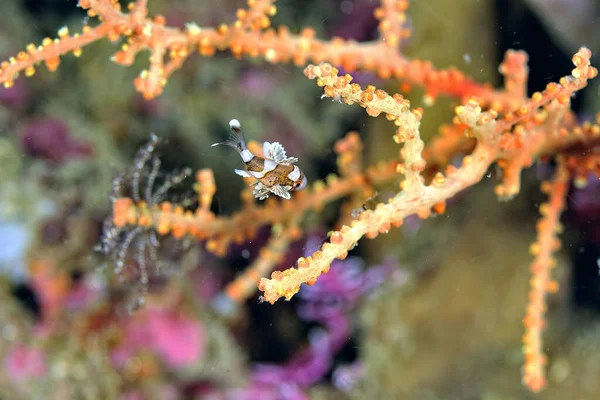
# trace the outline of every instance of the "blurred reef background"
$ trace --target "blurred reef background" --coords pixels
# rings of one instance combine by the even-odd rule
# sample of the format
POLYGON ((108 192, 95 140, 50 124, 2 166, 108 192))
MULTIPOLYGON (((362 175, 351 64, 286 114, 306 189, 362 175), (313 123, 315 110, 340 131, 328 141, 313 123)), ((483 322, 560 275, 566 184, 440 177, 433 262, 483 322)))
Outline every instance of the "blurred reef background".
MULTIPOLYGON (((386 120, 369 118, 361 109, 322 99, 320 90, 292 65, 272 65, 260 60, 236 59, 226 52, 208 58, 194 55, 173 75, 160 98, 146 101, 131 84, 146 59, 138 57, 139 68, 124 68, 109 61, 119 45, 104 41, 85 47, 81 58, 65 57, 56 73, 41 71, 32 79, 16 79, 14 86, 0 92, 0 399, 398 399, 441 400, 594 399, 600 391, 600 182, 592 183, 582 190, 571 188, 556 272, 561 291, 549 298, 547 340, 549 387, 539 395, 531 394, 521 383, 523 318, 527 301, 530 257, 528 248, 534 237, 539 203, 545 200, 538 183, 550 176, 549 167, 540 163, 526 172, 521 193, 511 202, 499 203, 494 194, 495 172, 456 198, 443 216, 425 221, 414 219, 374 241, 362 241, 346 260, 335 262, 329 274, 288 303, 260 304, 256 294, 245 303, 225 310, 218 304, 224 287, 256 257, 267 235, 231 248, 224 260, 206 253, 201 243, 190 243, 187 254, 177 257, 164 280, 154 284, 146 306, 130 316, 123 304, 130 287, 112 274, 113 265, 96 248, 110 205, 111 178, 133 162, 134 154, 153 132, 169 141, 161 149, 164 170, 213 168, 218 189, 214 209, 219 214, 230 214, 241 206, 239 195, 246 184, 232 171, 241 164, 237 155, 209 147, 228 135, 228 120, 238 118, 251 141, 279 141, 299 162, 311 183, 336 171, 334 143, 352 129, 364 140, 366 165, 398 155, 386 120)), ((439 68, 454 65, 479 82, 501 83, 497 67, 506 49, 524 49, 529 53, 530 93, 571 71, 571 55, 582 44, 599 54, 600 6, 591 0, 413 1, 409 11, 412 38, 402 45, 407 56, 430 60, 439 68)), ((377 36, 376 0, 280 0, 273 25, 285 24, 294 32, 311 25, 319 36, 369 40, 377 36)), ((24 45, 54 35, 62 25, 79 31, 88 18, 73 0, 3 0, 0 16, 0 59, 16 54, 24 45)), ((150 0, 150 14, 164 14, 168 25, 181 27, 191 20, 204 27, 232 20, 242 1, 150 0)), ((308 218, 302 239, 294 244, 282 268, 318 247, 339 216, 339 202, 308 218)), ((432 106, 427 105, 420 90, 407 94, 414 106, 423 106, 427 114, 421 131, 425 140, 436 134, 441 122, 451 120, 454 102, 441 98, 432 106)), ((573 100, 573 108, 584 121, 600 110, 596 80, 573 100)), ((354 78, 361 84, 383 85, 376 76, 365 73, 354 78)), ((392 81, 383 88, 392 93, 407 89, 392 81)), ((376 195, 383 200, 392 194, 396 184, 376 195)))

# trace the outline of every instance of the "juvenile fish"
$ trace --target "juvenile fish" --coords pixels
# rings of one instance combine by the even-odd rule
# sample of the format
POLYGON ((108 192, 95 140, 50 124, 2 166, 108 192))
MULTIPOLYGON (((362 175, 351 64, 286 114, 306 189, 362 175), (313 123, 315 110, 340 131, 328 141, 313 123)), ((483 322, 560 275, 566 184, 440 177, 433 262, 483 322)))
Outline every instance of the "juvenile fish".
POLYGON ((235 173, 243 177, 256 179, 253 195, 260 200, 268 198, 271 193, 290 200, 290 192, 303 189, 307 183, 306 177, 299 167, 294 165, 299 159, 292 157, 287 157, 285 150, 281 144, 277 142, 270 143, 266 141, 263 145, 264 158, 256 156, 247 148, 241 128, 240 122, 236 119, 232 119, 229 123, 231 131, 230 138, 226 141, 212 144, 211 148, 218 145, 227 145, 237 150, 245 164, 245 170, 235 169, 235 173))

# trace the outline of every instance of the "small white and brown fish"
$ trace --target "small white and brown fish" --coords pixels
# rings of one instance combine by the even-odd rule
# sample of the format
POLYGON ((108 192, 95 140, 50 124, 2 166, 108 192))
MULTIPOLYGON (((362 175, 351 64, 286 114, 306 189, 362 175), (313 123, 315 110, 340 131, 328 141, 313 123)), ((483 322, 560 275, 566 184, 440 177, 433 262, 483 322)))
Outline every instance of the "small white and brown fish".
POLYGON ((266 199, 272 193, 286 199, 290 199, 290 192, 303 189, 307 185, 307 180, 304 174, 298 166, 294 165, 299 159, 292 157, 287 157, 285 150, 281 144, 277 142, 270 143, 266 141, 263 145, 264 158, 256 156, 247 148, 243 135, 239 121, 233 118, 229 123, 231 131, 230 139, 226 141, 213 144, 212 147, 219 145, 226 145, 232 147, 237 150, 245 164, 245 170, 235 169, 235 173, 243 177, 252 178, 256 179, 255 186, 253 192, 254 196, 260 200, 266 199))

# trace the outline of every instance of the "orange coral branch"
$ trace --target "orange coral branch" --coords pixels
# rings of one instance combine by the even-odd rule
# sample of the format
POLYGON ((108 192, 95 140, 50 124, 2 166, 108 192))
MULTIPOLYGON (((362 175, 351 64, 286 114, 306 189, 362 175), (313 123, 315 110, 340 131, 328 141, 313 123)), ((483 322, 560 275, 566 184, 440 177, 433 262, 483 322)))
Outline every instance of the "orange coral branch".
MULTIPOLYGON (((503 62, 499 66, 499 72, 504 76, 504 85, 507 92, 515 96, 516 100, 520 98, 522 99, 526 98, 527 91, 528 69, 527 64, 528 58, 527 54, 523 51, 508 50, 505 54, 503 62)), ((511 110, 518 108, 518 102, 511 106, 511 110)))
POLYGON ((532 278, 530 282, 530 289, 526 315, 524 321, 526 332, 523 339, 524 345, 523 350, 525 358, 525 364, 523 370, 523 383, 533 391, 538 392, 546 386, 545 366, 547 361, 542 344, 542 333, 545 328, 544 315, 547 307, 546 300, 548 293, 555 293, 558 289, 558 283, 550 279, 550 270, 556 266, 556 260, 551 256, 560 246, 560 241, 555 237, 562 230, 559 220, 565 205, 571 176, 561 162, 558 168, 554 180, 550 183, 546 182, 542 184, 542 190, 550 195, 549 201, 540 206, 540 212, 543 217, 537 224, 538 234, 537 241, 531 245, 531 253, 536 257, 531 266, 532 278))
POLYGON ((285 228, 279 224, 274 226, 267 245, 261 249, 259 255, 252 264, 247 267, 245 271, 232 282, 228 284, 224 291, 229 300, 237 304, 243 303, 247 299, 254 294, 257 288, 256 283, 262 277, 272 272, 275 267, 281 263, 292 241, 299 239, 302 233, 299 227, 300 218, 295 218, 294 221, 290 221, 285 228))
MULTIPOLYGON (((327 272, 331 263, 335 258, 344 259, 349 249, 353 248, 362 237, 374 238, 380 233, 387 233, 392 226, 399 226, 407 216, 428 211, 433 207, 437 207, 455 194, 479 181, 497 154, 497 150, 488 141, 482 140, 469 158, 465 158, 463 165, 449 176, 436 181, 431 186, 424 186, 421 182, 407 187, 411 189, 402 191, 386 204, 378 204, 375 210, 366 210, 348 226, 344 226, 338 231, 332 233, 329 241, 324 244, 320 250, 306 258, 300 258, 297 263, 297 268, 292 268, 282 272, 277 271, 272 274, 271 279, 262 278, 259 283, 259 289, 265 292, 264 296, 267 301, 273 303, 282 297, 289 299, 298 292, 302 283, 313 284, 321 273, 327 272)), ((395 114, 402 117, 412 113, 404 102, 399 102, 395 114)), ((406 170, 410 170, 414 162, 421 162, 420 155, 406 162, 406 170)), ((465 108, 462 113, 477 113, 477 107, 474 103, 465 108)), ((400 118, 408 124, 418 124, 418 119, 400 118)), ((411 127, 399 126, 399 132, 410 131, 411 127)), ((418 148, 418 136, 409 139, 415 142, 414 147, 418 148)), ((419 177, 418 171, 413 171, 413 176, 419 177)), ((404 150, 411 142, 406 141, 404 150)), ((487 124, 494 124, 493 119, 487 124)), ((389 100, 383 103, 389 105, 389 100)))
MULTIPOLYGON (((207 239, 207 250, 223 256, 232 242, 240 242, 254 235, 257 229, 261 226, 289 221, 293 215, 303 215, 310 210, 319 211, 324 205, 353 193, 363 193, 368 186, 385 184, 396 177, 396 161, 379 163, 363 172, 340 178, 331 174, 326 183, 319 181, 315 182, 312 187, 296 193, 291 200, 283 202, 267 201, 263 207, 250 202, 239 212, 229 217, 216 216, 206 209, 200 208, 194 213, 168 203, 163 203, 149 208, 144 202, 135 203, 132 198, 117 198, 113 203, 113 222, 118 227, 129 225, 139 225, 155 228, 161 235, 172 234, 177 237, 189 235, 202 240, 207 239)), ((200 179, 203 174, 197 174, 199 181, 197 189, 205 186, 200 179)))
POLYGON ((396 48, 402 39, 406 39, 410 37, 410 30, 405 27, 406 20, 406 16, 405 12, 408 8, 409 4, 409 0, 381 0, 381 6, 375 9, 374 14, 375 18, 379 20, 379 30, 381 35, 381 39, 391 48, 396 48))
MULTIPOLYGON (((135 57, 142 49, 151 51, 150 68, 142 71, 134 83, 135 87, 146 99, 160 95, 170 77, 196 49, 201 55, 211 56, 217 51, 229 50, 236 58, 245 55, 252 57, 262 56, 270 63, 291 62, 300 67, 309 61, 318 62, 326 61, 350 71, 358 69, 375 72, 382 78, 397 78, 413 85, 424 87, 430 98, 441 94, 466 99, 475 95, 482 105, 491 104, 496 111, 512 110, 514 105, 520 103, 520 92, 494 90, 488 85, 482 85, 467 77, 455 68, 436 69, 431 63, 405 57, 400 53, 396 43, 410 34, 404 23, 408 0, 384 0, 381 7, 376 10, 375 17, 380 20, 381 40, 360 43, 335 38, 330 41, 316 39, 313 28, 306 28, 298 35, 290 34, 284 25, 276 31, 270 28, 270 17, 276 14, 275 0, 248 0, 249 9, 239 9, 236 14, 236 21, 231 25, 222 24, 216 28, 202 27, 190 22, 184 30, 166 26, 164 18, 159 15, 151 19, 147 17, 146 0, 138 0, 130 5, 130 14, 122 14, 118 0, 79 0, 79 6, 87 10, 89 16, 101 18, 101 23, 97 28, 84 27, 82 35, 68 36, 68 30, 60 29, 58 39, 45 38, 39 47, 29 45, 26 52, 22 52, 0 65, 0 82, 9 88, 22 70, 28 76, 34 75, 36 63, 44 61, 52 72, 58 67, 62 55, 72 52, 76 55, 80 54, 82 47, 105 37, 114 42, 124 37, 128 40, 112 58, 114 62, 127 66, 132 64, 135 57)), ((515 69, 512 62, 506 63, 508 74, 515 69)))
POLYGON ((210 212, 210 207, 216 188, 213 171, 209 169, 201 169, 196 174, 196 178, 197 184, 193 187, 198 196, 198 202, 201 212, 210 212))
POLYGON ((110 26, 106 24, 102 24, 95 28, 84 27, 82 33, 69 36, 68 29, 62 28, 59 32, 59 38, 53 40, 45 37, 40 46, 36 46, 32 43, 26 46, 26 50, 18 53, 16 57, 11 57, 9 61, 5 61, 0 64, 0 82, 7 88, 11 87, 14 81, 22 70, 27 77, 35 75, 35 66, 41 62, 44 62, 49 71, 55 71, 58 67, 60 63, 60 56, 73 52, 76 57, 81 56, 81 48, 89 44, 107 36, 111 30, 110 26))
MULTIPOLYGON (((334 147, 335 152, 339 155, 337 161, 338 169, 341 176, 347 178, 356 175, 362 174, 363 168, 362 155, 363 145, 357 132, 349 132, 344 139, 338 141, 334 147)), ((362 209, 364 201, 374 194, 374 189, 370 186, 366 185, 363 190, 352 193, 344 202, 340 208, 340 216, 337 222, 338 225, 343 224, 352 219, 355 212, 362 209)))
POLYGON ((405 161, 399 168, 407 179, 403 182, 404 188, 418 190, 422 184, 422 179, 420 173, 425 167, 425 162, 421 155, 424 145, 418 130, 423 112, 421 108, 410 111, 410 102, 398 94, 390 96, 384 91, 370 85, 364 90, 357 84, 350 84, 352 77, 347 74, 343 77, 337 76, 338 70, 329 64, 321 64, 321 66, 308 66, 305 70, 305 75, 311 80, 317 78, 317 85, 324 87, 325 96, 340 99, 349 104, 359 103, 370 116, 376 117, 381 113, 385 113, 388 120, 392 120, 399 127, 394 139, 397 143, 404 142, 404 147, 401 153, 401 158, 405 161))
POLYGON ((441 168, 448 166, 452 162, 452 158, 460 154, 468 154, 473 151, 475 144, 474 138, 470 136, 468 126, 461 123, 457 120, 455 124, 447 125, 442 125, 439 130, 439 134, 431 139, 423 151, 423 158, 427 161, 425 175, 437 172, 441 168))
MULTIPOLYGON (((399 127, 393 139, 398 143, 404 142, 400 157, 405 161, 398 170, 406 175, 406 179, 401 186, 402 191, 387 204, 379 204, 374 211, 366 210, 348 226, 344 226, 332 235, 329 241, 310 257, 298 259, 297 268, 274 272, 270 279, 263 278, 259 283, 259 289, 265 292, 265 299, 272 303, 283 297, 289 299, 299 290, 302 283, 313 284, 321 274, 328 271, 330 263, 336 258, 343 259, 351 248, 364 236, 371 238, 388 231, 392 225, 400 225, 405 217, 414 214, 424 217, 429 215, 431 208, 443 211, 445 202, 459 191, 478 182, 491 164, 499 157, 507 157, 509 163, 514 160, 533 159, 542 149, 564 144, 564 140, 577 141, 574 137, 565 138, 558 135, 558 126, 551 125, 552 130, 524 131, 522 135, 530 141, 529 146, 519 147, 519 152, 501 152, 501 133, 510 130, 516 123, 533 120, 539 107, 568 103, 564 99, 587 84, 587 79, 595 77, 597 72, 589 63, 590 51, 582 47, 573 58, 575 68, 570 76, 562 78, 559 84, 550 84, 543 93, 534 94, 529 102, 524 103, 516 114, 510 112, 496 122, 497 112, 483 112, 477 101, 473 99, 463 106, 456 107, 456 122, 469 126, 472 134, 478 141, 473 153, 463 158, 463 165, 446 177, 438 172, 429 186, 423 185, 420 173, 426 166, 421 154, 424 148, 418 132, 421 110, 410 111, 408 102, 398 95, 391 96, 370 86, 363 90, 356 84, 350 85, 351 77, 347 75, 343 77, 337 76, 337 70, 326 64, 306 67, 305 74, 312 79, 317 78, 317 84, 324 87, 325 96, 340 99, 348 104, 359 103, 372 117, 383 113, 399 127)), ((540 123, 548 121, 553 124, 553 119, 540 119, 540 123)), ((520 162, 516 168, 520 171, 524 164, 520 162)))

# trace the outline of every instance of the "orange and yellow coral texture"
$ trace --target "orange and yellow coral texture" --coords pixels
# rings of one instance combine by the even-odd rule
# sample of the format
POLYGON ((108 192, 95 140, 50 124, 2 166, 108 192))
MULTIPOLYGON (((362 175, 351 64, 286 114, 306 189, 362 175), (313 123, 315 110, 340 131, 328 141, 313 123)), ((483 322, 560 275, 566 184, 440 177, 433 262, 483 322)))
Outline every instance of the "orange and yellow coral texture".
MULTIPOLYGON (((336 37, 319 37, 314 27, 303 28, 296 33, 284 25, 271 26, 278 13, 276 0, 248 0, 247 7, 236 10, 234 20, 212 27, 187 22, 183 28, 168 25, 166 17, 148 14, 152 1, 138 0, 124 7, 116 0, 80 0, 78 6, 87 12, 91 20, 77 34, 61 27, 56 38, 44 38, 39 45, 32 44, 0 65, 0 82, 9 89, 20 75, 32 77, 41 63, 55 72, 64 56, 83 57, 94 42, 106 39, 121 46, 110 59, 121 66, 137 66, 136 56, 149 54, 149 63, 132 82, 145 101, 154 101, 167 90, 169 80, 186 71, 186 61, 196 54, 205 57, 230 56, 229 64, 249 58, 268 64, 294 64, 295 71, 322 88, 321 103, 331 107, 362 107, 368 116, 389 121, 376 138, 397 147, 396 156, 365 166, 364 143, 370 139, 352 130, 333 144, 338 173, 314 180, 304 191, 293 192, 291 200, 269 199, 263 203, 253 199, 251 187, 242 190, 240 208, 231 214, 220 212, 214 200, 222 186, 209 166, 196 171, 193 201, 168 199, 166 193, 183 181, 188 171, 171 175, 155 193, 152 188, 160 166, 153 141, 138 153, 133 167, 114 181, 110 215, 105 226, 105 251, 116 258, 118 273, 126 273, 122 264, 129 264, 140 277, 140 297, 150 296, 147 258, 155 261, 156 242, 165 238, 202 242, 205 250, 223 259, 232 253, 231 249, 255 238, 268 226, 268 237, 256 258, 224 288, 223 295, 234 306, 259 297, 272 305, 282 298, 290 300, 306 285, 314 285, 336 260, 342 260, 368 240, 436 216, 447 216, 459 196, 467 195, 492 171, 497 182, 492 192, 501 201, 515 200, 523 189, 523 172, 542 163, 550 171, 540 188, 549 198, 538 207, 537 238, 531 237, 529 295, 523 293, 522 384, 535 393, 546 388, 548 359, 543 333, 553 327, 545 322, 549 296, 560 290, 552 271, 558 263, 554 255, 560 248, 561 219, 572 184, 579 189, 600 178, 600 115, 594 122, 581 122, 571 109, 571 101, 599 72, 591 64, 592 52, 585 47, 573 50, 571 71, 528 95, 528 55, 522 50, 508 50, 497 68, 505 84, 499 88, 466 75, 457 68, 436 66, 432 62, 406 56, 402 50, 411 39, 410 8, 409 0, 381 0, 372 15, 378 26, 378 38, 366 42, 336 37), (311 216, 336 206, 337 214, 323 243, 303 256, 287 260, 294 243, 307 234, 311 216), (454 113, 432 138, 425 140, 422 125, 436 100, 452 99, 454 113), (423 104, 415 106, 406 91, 409 87, 423 91, 423 104), (288 269, 277 269, 286 260, 288 269), (138 250, 133 262, 128 255, 138 250), (137 240, 143 245, 129 246, 137 240), (364 72, 373 82, 365 81, 364 72)), ((248 144, 256 155, 262 152, 255 141, 248 144)), ((452 258, 453 247, 444 248, 445 257, 452 258)), ((488 207, 501 208, 507 203, 499 202, 488 207)), ((297 91, 296 97, 309 96, 297 91)))

